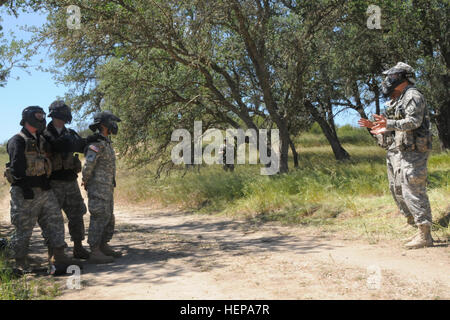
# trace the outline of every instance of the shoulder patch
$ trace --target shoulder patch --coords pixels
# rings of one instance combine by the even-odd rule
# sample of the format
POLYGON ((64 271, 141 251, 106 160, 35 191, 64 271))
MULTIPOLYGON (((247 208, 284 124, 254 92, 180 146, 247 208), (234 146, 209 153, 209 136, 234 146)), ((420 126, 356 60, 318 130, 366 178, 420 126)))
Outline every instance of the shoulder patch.
POLYGON ((94 145, 90 145, 89 148, 90 149, 95 152, 97 153, 101 150, 96 146, 94 145))

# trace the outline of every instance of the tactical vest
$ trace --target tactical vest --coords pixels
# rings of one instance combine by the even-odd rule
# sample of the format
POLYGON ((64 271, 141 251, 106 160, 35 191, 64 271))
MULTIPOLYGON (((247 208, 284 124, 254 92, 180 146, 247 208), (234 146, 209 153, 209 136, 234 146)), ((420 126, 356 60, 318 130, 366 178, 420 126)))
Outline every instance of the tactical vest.
POLYGON ((39 144, 38 146, 37 140, 27 137, 22 131, 18 134, 24 139, 26 144, 25 149, 25 154, 27 166, 26 171, 26 176, 39 176, 46 175, 47 177, 51 176, 52 168, 51 162, 44 152, 44 148, 45 138, 40 135, 39 144))
MULTIPOLYGON (((51 163, 49 159, 46 155, 44 151, 44 145, 45 141, 44 137, 40 136, 39 142, 40 140, 39 146, 36 139, 30 138, 22 132, 18 133, 25 141, 26 172, 26 176, 30 177, 41 176, 45 175, 48 177, 51 175, 52 169, 51 163)), ((4 175, 10 184, 15 183, 15 180, 11 172, 11 168, 7 166, 4 175)))
POLYGON ((71 152, 63 153, 56 152, 51 154, 50 158, 52 165, 52 171, 54 172, 62 170, 71 170, 77 173, 81 172, 81 166, 82 168, 81 162, 78 157, 78 156, 71 152))
MULTIPOLYGON (((386 143, 388 146, 395 142, 395 148, 401 151, 408 151, 427 152, 432 149, 432 139, 430 127, 431 123, 428 109, 426 106, 426 102, 424 99, 425 109, 423 119, 420 127, 414 130, 408 131, 396 131, 392 132, 392 135, 387 135, 386 139, 386 143)), ((405 96, 407 91, 411 89, 417 90, 415 87, 411 86, 406 88, 400 97, 396 101, 391 103, 386 110, 386 116, 388 119, 401 120, 406 118, 406 113, 403 99, 405 96)))

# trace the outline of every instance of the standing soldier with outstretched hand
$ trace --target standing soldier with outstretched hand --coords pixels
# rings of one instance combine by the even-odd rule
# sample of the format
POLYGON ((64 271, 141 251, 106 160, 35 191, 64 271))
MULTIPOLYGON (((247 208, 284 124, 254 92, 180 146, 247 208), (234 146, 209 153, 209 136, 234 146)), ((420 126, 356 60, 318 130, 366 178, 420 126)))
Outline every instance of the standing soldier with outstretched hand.
POLYGON ((375 123, 363 118, 358 122, 361 126, 371 128, 371 133, 376 135, 380 145, 387 149, 387 155, 388 175, 391 191, 397 204, 410 223, 414 223, 419 229, 418 233, 407 240, 406 247, 412 249, 433 246, 433 240, 431 234, 432 215, 429 200, 426 192, 427 176, 427 162, 431 148, 430 118, 424 97, 415 87, 414 71, 412 67, 400 61, 397 65, 383 73, 386 77, 382 84, 384 96, 391 98, 386 104, 386 115, 374 115, 375 123))
POLYGON ((64 222, 58 202, 51 188, 48 178, 51 174, 51 163, 47 156, 49 147, 42 133, 46 127, 45 113, 42 108, 35 106, 24 108, 22 115, 22 119, 20 123, 23 127, 19 134, 15 135, 8 141, 7 150, 9 157, 9 162, 6 166, 5 176, 11 184, 11 222, 15 228, 9 245, 16 262, 17 268, 25 271, 29 269, 27 258, 29 243, 34 227, 37 221, 46 240, 49 250, 53 252, 54 264, 62 266, 79 265, 79 263, 67 257, 64 252, 66 245, 64 238, 64 222))
POLYGON ((78 157, 74 152, 83 153, 86 145, 86 140, 81 138, 74 130, 68 129, 64 126, 71 123, 72 119, 71 109, 62 101, 54 101, 49 108, 49 116, 52 120, 43 134, 51 146, 51 153, 50 158, 52 165, 52 173, 50 177, 50 184, 57 198, 61 208, 65 213, 68 219, 68 226, 71 239, 74 243, 73 256, 78 259, 89 259, 89 252, 83 248, 82 243, 85 237, 85 228, 83 219, 83 215, 87 212, 77 181, 78 175, 81 171, 81 162, 78 157))
POLYGON ((86 149, 86 161, 82 171, 83 177, 83 184, 88 193, 90 218, 90 222, 88 234, 88 242, 91 248, 91 252, 89 262, 94 263, 108 263, 114 261, 113 257, 120 257, 121 253, 113 250, 108 244, 112 237, 114 232, 115 222, 114 211, 114 200, 113 196, 116 183, 115 178, 116 171, 115 154, 111 141, 108 137, 112 134, 118 134, 118 122, 122 121, 120 119, 107 110, 96 114, 94 117, 94 123, 88 127, 96 134, 88 138, 90 142, 86 149))

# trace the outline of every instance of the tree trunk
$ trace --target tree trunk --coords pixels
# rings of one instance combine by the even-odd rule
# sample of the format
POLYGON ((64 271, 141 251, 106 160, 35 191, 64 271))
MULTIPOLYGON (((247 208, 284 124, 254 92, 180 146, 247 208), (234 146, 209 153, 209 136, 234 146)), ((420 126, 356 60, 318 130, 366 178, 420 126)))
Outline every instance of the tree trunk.
POLYGON ((336 133, 335 129, 330 127, 330 125, 319 113, 314 106, 308 100, 305 105, 311 113, 314 119, 319 125, 331 146, 336 159, 340 161, 350 159, 350 156, 346 150, 342 146, 340 142, 336 133))
POLYGON ((328 124, 324 119, 319 117, 319 118, 315 120, 317 121, 331 146, 336 159, 337 160, 341 161, 350 159, 350 155, 348 153, 342 146, 337 136, 333 131, 328 124))
POLYGON ((280 151, 280 173, 287 173, 288 171, 288 156, 290 140, 289 134, 285 126, 284 128, 280 128, 279 133, 280 131, 280 142, 281 146, 280 151))
POLYGON ((290 143, 289 141, 290 146, 293 156, 294 163, 294 167, 297 168, 299 167, 298 156, 298 154, 296 150, 295 145, 290 138, 290 143))

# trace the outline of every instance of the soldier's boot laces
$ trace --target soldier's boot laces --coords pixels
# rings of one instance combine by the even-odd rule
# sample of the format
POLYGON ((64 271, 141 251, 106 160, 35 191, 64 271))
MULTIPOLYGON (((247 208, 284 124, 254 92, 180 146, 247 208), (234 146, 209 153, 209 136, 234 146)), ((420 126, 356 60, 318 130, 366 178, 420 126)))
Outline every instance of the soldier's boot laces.
POLYGON ((76 259, 85 259, 83 260, 89 259, 90 254, 89 253, 82 245, 82 242, 80 241, 76 241, 74 242, 73 257, 76 259))
POLYGON ((103 253, 100 249, 100 246, 94 246, 96 247, 91 247, 91 251, 90 256, 88 262, 94 264, 104 264, 114 262, 114 258, 112 256, 108 256, 103 253))
POLYGON ((64 247, 61 247, 57 248, 53 248, 53 259, 52 263, 56 265, 66 265, 64 266, 76 265, 80 267, 82 266, 82 263, 78 260, 72 259, 67 256, 64 251, 64 247))
POLYGON ((433 240, 431 234, 431 226, 428 224, 421 224, 423 225, 419 225, 419 235, 417 236, 411 241, 406 244, 405 245, 406 248, 411 249, 416 249, 425 247, 429 247, 433 246, 433 240))
POLYGON ((107 256, 110 256, 118 258, 122 256, 122 253, 119 251, 115 251, 110 247, 108 243, 102 243, 100 247, 101 252, 107 256))

